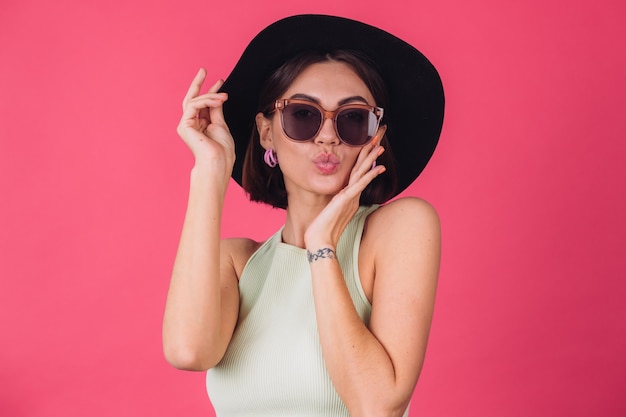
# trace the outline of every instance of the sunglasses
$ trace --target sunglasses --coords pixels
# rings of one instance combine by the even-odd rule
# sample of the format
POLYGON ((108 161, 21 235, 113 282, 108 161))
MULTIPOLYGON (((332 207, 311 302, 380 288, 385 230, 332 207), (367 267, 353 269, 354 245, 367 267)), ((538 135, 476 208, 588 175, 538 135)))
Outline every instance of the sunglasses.
POLYGON ((340 141, 350 146, 362 146, 368 143, 376 133, 383 115, 383 108, 356 103, 343 105, 332 111, 326 110, 314 102, 298 99, 279 99, 274 104, 274 110, 278 110, 281 115, 281 122, 284 133, 291 139, 295 141, 308 141, 313 139, 319 134, 325 119, 333 119, 336 133, 340 141))

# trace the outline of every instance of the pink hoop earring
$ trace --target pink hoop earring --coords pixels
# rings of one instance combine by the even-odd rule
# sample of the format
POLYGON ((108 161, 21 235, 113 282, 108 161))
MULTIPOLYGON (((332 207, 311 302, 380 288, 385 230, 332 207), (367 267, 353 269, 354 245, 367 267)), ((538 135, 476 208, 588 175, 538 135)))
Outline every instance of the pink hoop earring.
POLYGON ((277 156, 274 150, 270 148, 265 151, 264 158, 265 163, 272 168, 276 166, 278 162, 277 160, 277 156))

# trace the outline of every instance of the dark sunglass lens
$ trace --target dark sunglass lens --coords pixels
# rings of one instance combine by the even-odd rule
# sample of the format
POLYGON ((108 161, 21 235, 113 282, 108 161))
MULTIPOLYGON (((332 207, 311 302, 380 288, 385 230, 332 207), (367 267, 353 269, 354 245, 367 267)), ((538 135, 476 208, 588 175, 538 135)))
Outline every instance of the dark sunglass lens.
POLYGON ((350 108, 340 112, 337 118, 337 131, 342 140, 348 144, 353 145, 363 145, 370 139, 373 134, 371 131, 372 117, 375 126, 376 120, 376 116, 368 110, 359 108, 350 108))
POLYGON ((313 138, 318 131, 321 124, 321 112, 315 107, 307 104, 293 103, 289 103, 283 110, 283 128, 287 136, 288 136, 292 139, 305 141, 313 138))

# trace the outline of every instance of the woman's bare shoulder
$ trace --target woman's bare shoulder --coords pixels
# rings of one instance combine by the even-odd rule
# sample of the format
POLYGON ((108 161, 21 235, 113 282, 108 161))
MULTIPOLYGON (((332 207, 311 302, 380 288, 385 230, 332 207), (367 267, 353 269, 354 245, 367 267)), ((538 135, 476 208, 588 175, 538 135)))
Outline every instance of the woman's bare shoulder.
MULTIPOLYGON (((425 231, 435 229, 434 231, 438 231, 439 227, 439 217, 433 206, 425 200, 415 197, 404 197, 393 201, 382 206, 368 216, 367 225, 369 231, 383 232, 381 231, 400 233, 411 233, 417 229, 425 231)), ((379 236, 381 234, 373 233, 379 236)))
POLYGON ((383 260, 390 251, 398 250, 398 245, 417 247, 429 246, 433 244, 438 246, 441 236, 439 216, 433 206, 425 200, 414 197, 406 197, 395 200, 380 207, 367 217, 362 241, 363 247, 370 251, 367 255, 375 259, 383 254, 383 260))
POLYGON ((244 267, 251 256, 264 242, 258 242, 248 238, 227 238, 221 240, 221 252, 223 261, 227 262, 232 266, 236 273, 237 277, 239 277, 244 267))
POLYGON ((438 216, 434 208, 424 200, 412 197, 408 197, 395 200, 380 207, 369 215, 366 222, 361 242, 361 247, 359 255, 359 269, 363 288, 367 297, 371 302, 374 298, 374 287, 375 281, 379 282, 379 289, 381 282, 393 282, 403 275, 406 269, 413 271, 417 270, 415 263, 425 266, 438 264, 439 260, 438 248, 440 244, 440 229, 438 216), (394 277, 390 280, 385 280, 384 277, 394 277))
POLYGON ((263 242, 258 242, 249 238, 236 237, 238 238, 226 238, 221 240, 222 248, 234 253, 245 253, 250 251, 254 252, 263 242))

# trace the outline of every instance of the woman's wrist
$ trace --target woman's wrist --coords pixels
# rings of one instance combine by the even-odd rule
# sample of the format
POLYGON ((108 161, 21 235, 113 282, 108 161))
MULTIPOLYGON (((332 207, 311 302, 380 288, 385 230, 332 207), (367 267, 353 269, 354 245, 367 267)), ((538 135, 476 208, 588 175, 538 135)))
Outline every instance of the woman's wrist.
POLYGON ((194 163, 193 170, 204 171, 209 171, 215 174, 223 173, 230 177, 234 164, 234 160, 230 161, 226 159, 218 158, 200 158, 196 157, 194 163))
POLYGON ((322 247, 316 250, 311 250, 307 249, 307 258, 309 263, 313 263, 321 260, 332 259, 336 259, 336 253, 335 249, 328 247, 322 247))
POLYGON ((228 186, 230 178, 230 174, 222 169, 210 164, 200 164, 196 163, 192 168, 190 174, 191 183, 202 187, 203 188, 208 188, 219 187, 219 190, 225 193, 226 189, 228 186))

